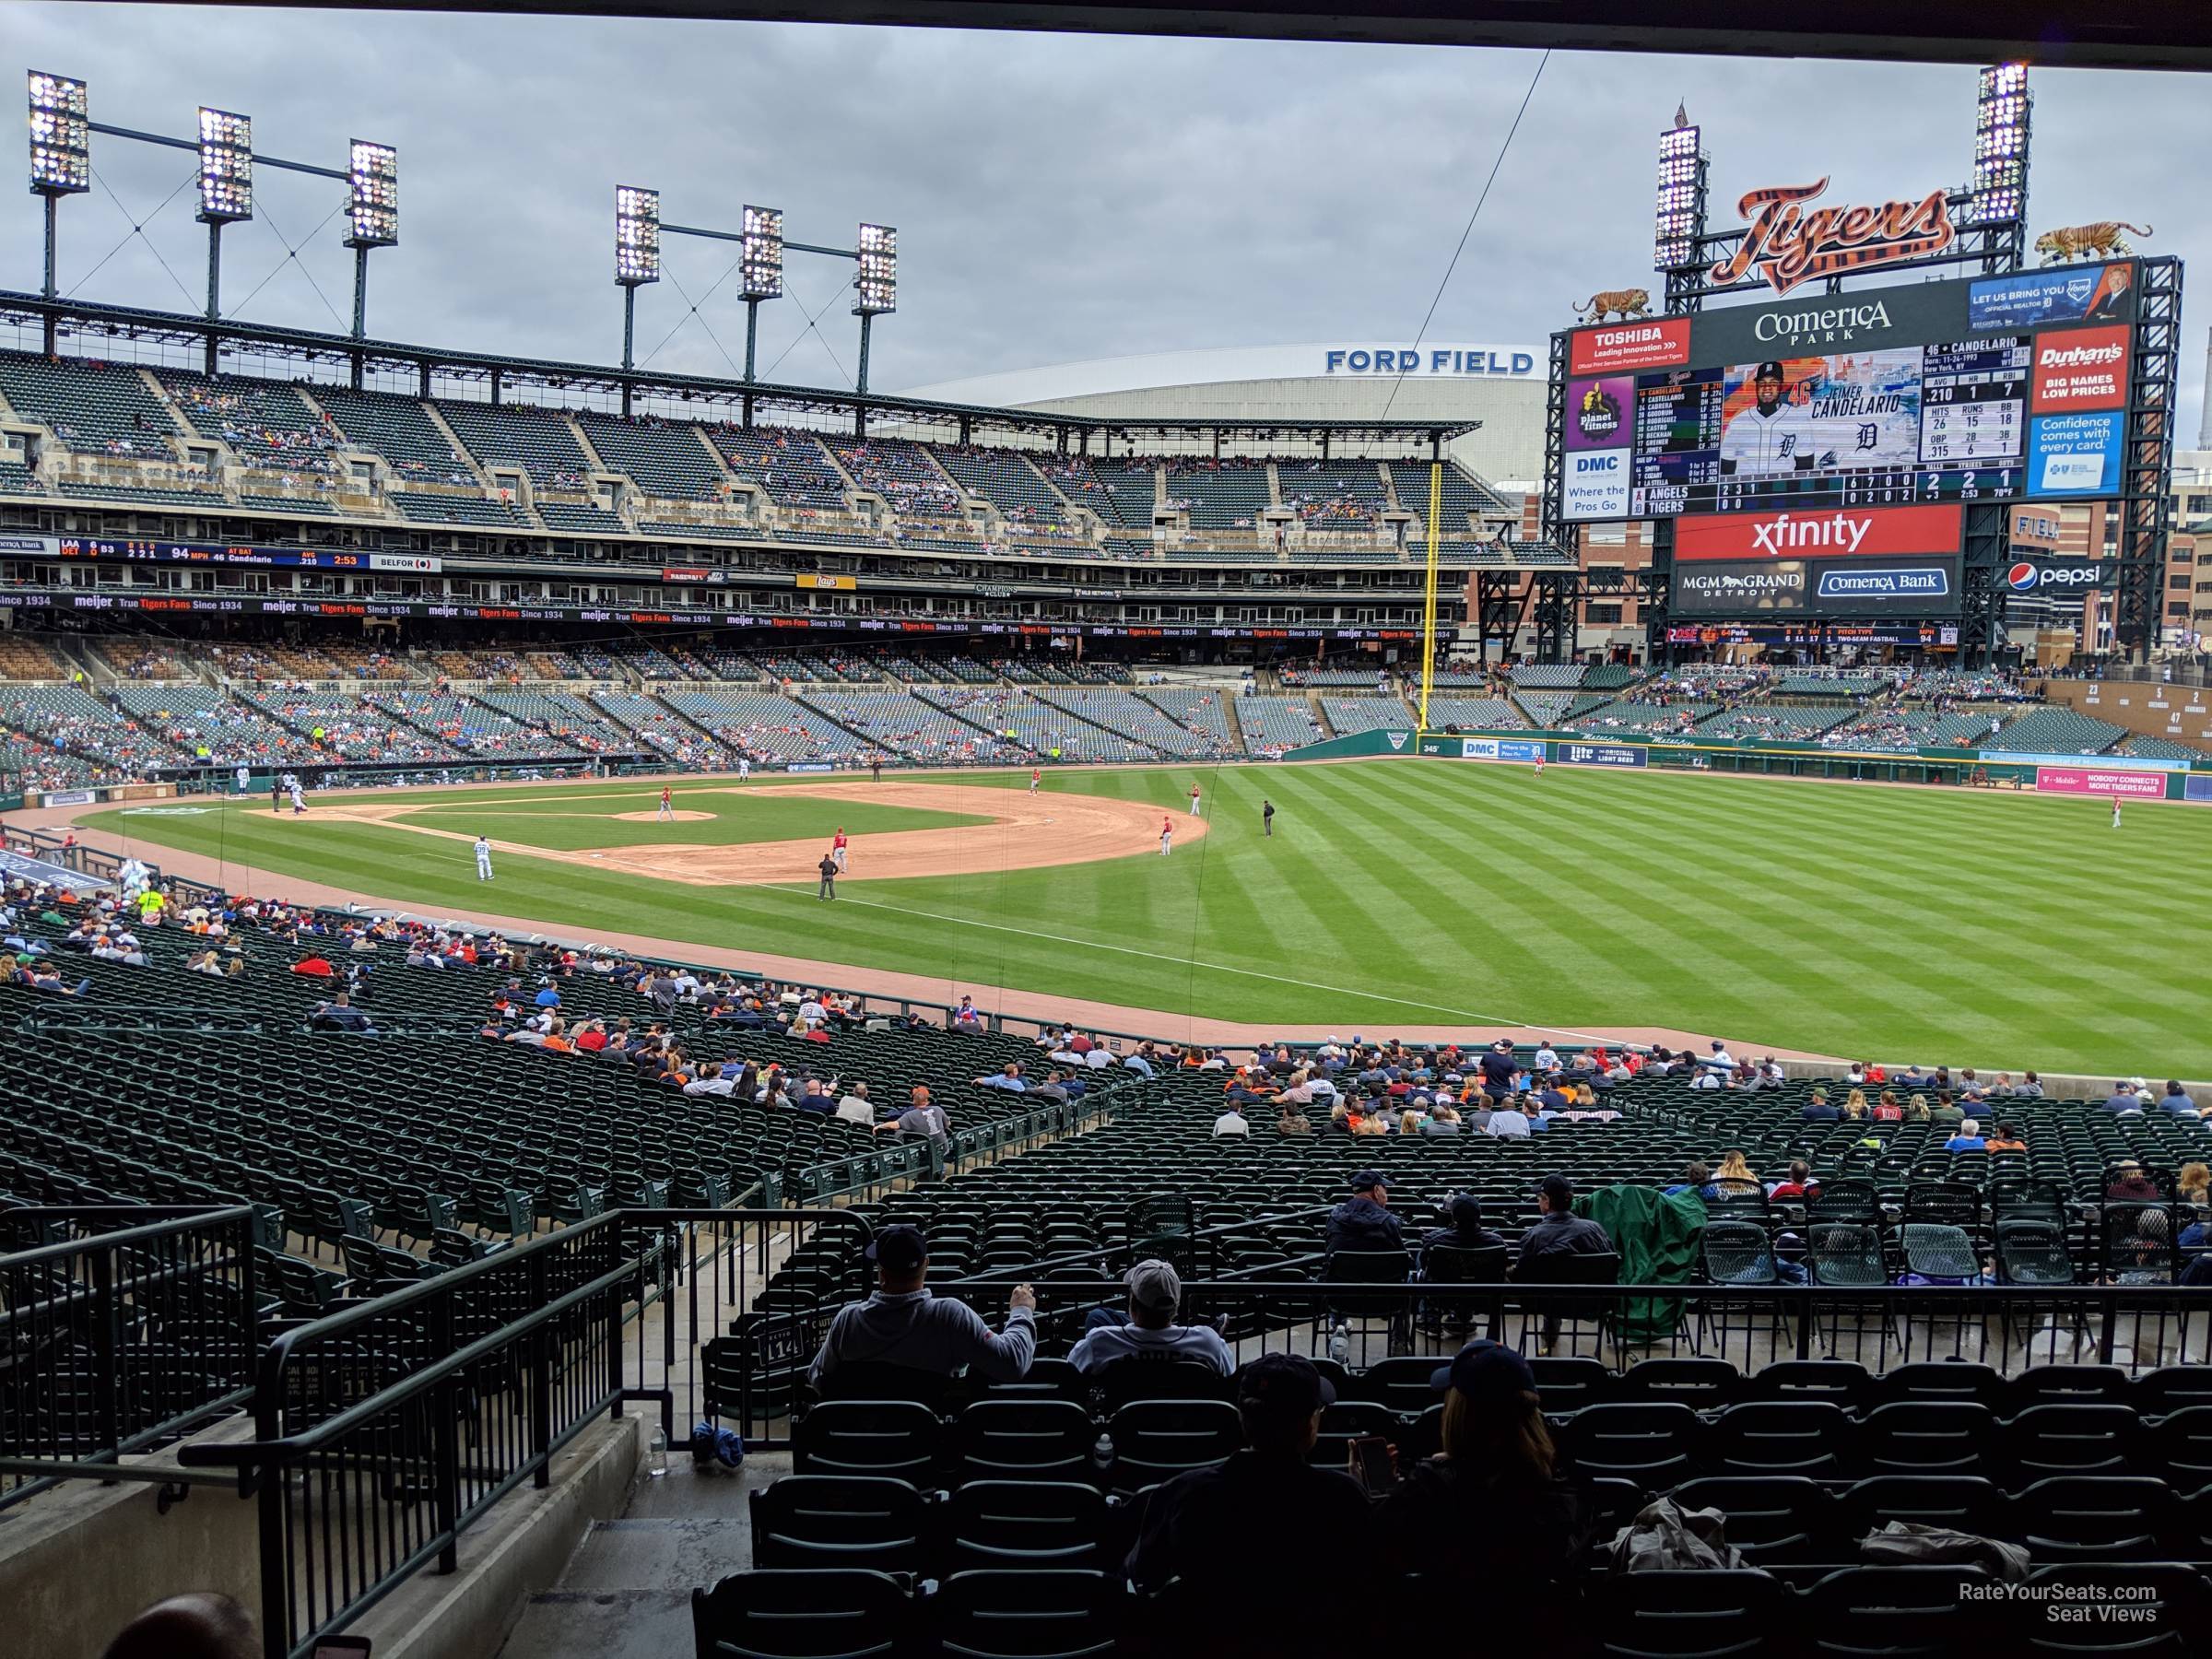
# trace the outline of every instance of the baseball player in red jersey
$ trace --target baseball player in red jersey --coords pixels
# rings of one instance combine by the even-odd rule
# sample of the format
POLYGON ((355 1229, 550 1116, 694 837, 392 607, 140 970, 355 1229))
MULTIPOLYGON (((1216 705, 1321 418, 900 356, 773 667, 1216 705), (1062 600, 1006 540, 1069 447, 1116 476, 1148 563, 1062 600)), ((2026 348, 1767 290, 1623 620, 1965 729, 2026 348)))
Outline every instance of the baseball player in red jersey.
POLYGON ((841 873, 846 873, 849 867, 848 836, 841 825, 835 831, 831 854, 841 873))
POLYGON ((1201 787, 1194 783, 1189 791, 1190 802, 1190 816, 1201 816, 1201 787))
POLYGON ((660 794, 659 804, 656 815, 656 821, 673 821, 674 814, 672 801, 672 790, 665 785, 660 794))
POLYGON ((1545 766, 1545 759, 1543 751, 1540 747, 1535 764, 1535 774, 1539 779, 1543 776, 1545 766))
POLYGON ((1164 814, 1160 834, 1160 852, 1162 856, 1171 855, 1173 827, 1171 817, 1164 814))
POLYGON ((1030 778, 1028 794, 1033 795, 1038 792, 1041 782, 1041 769, 1033 767, 1030 778))

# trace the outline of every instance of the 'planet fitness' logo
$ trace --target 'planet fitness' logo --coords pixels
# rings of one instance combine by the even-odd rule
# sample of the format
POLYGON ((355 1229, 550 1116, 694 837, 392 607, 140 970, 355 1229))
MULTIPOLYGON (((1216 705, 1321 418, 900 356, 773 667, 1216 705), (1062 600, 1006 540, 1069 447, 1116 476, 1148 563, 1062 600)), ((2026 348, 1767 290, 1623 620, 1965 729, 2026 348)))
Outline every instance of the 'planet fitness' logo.
POLYGON ((1576 412, 1577 426, 1583 437, 1594 442, 1600 442, 1611 439, 1620 429, 1623 419, 1623 412, 1618 399, 1604 385, 1592 385, 1581 400, 1576 412))

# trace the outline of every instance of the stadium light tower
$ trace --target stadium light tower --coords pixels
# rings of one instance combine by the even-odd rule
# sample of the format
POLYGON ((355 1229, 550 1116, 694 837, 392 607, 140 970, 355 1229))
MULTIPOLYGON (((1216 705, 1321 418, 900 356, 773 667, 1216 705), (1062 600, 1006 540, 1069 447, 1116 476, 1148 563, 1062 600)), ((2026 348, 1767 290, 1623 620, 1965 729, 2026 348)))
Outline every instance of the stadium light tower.
MULTIPOLYGON (((202 106, 198 112, 198 180, 200 208, 196 218, 209 228, 206 317, 210 324, 219 321, 220 238, 224 225, 252 219, 253 207, 253 163, 251 117, 202 106)), ((211 376, 216 371, 217 339, 211 329, 206 342, 206 369, 211 376)))
MULTIPOLYGON (((355 251, 355 277, 352 336, 359 343, 366 338, 366 298, 370 253, 372 249, 396 245, 398 239, 398 189, 396 152, 393 147, 356 138, 350 141, 348 174, 348 232, 343 244, 355 251)), ((352 356, 351 373, 353 388, 359 391, 363 382, 364 354, 357 349, 352 356)))
POLYGON ((784 248, 782 210, 747 205, 743 208, 741 278, 747 312, 744 378, 748 382, 755 379, 758 315, 760 301, 782 296, 784 248))
POLYGON ((633 367, 635 294, 638 287, 660 281, 662 271, 659 192, 634 186, 618 186, 617 191, 616 253, 616 280, 624 291, 624 335, 622 367, 626 372, 633 367))
POLYGON ((1654 223, 1654 268, 1668 278, 1668 311, 1676 309, 1673 290, 1680 273, 1697 265, 1705 226, 1709 159, 1701 149, 1701 128, 1688 122, 1685 107, 1678 105, 1674 125, 1661 135, 1659 176, 1654 223))
POLYGON ((2014 62, 1984 67, 1979 73, 1974 168, 1972 173, 1971 219, 1976 225, 2023 225, 2026 218, 2032 98, 2027 84, 2027 64, 2014 62))
MULTIPOLYGON (((43 198, 44 231, 42 296, 50 301, 57 298, 56 258, 58 206, 62 196, 88 192, 90 184, 88 148, 89 127, 88 87, 85 81, 33 70, 28 74, 29 190, 43 198)), ((56 321, 50 312, 44 322, 44 351, 49 357, 54 353, 56 321)))
POLYGON ((871 323, 876 315, 892 313, 897 308, 897 230, 891 227, 864 222, 859 226, 858 267, 853 312, 861 322, 856 392, 866 393, 871 323))

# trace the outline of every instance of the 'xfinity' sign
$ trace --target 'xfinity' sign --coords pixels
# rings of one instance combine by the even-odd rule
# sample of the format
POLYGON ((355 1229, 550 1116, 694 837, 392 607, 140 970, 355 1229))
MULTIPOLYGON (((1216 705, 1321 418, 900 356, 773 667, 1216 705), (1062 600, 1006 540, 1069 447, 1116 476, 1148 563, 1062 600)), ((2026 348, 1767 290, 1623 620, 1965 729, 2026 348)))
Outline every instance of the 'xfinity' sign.
POLYGON ((1443 347, 1381 344, 1324 348, 1324 374, 1377 374, 1435 377, 1472 376, 1528 378, 1534 374, 1537 359, 1533 351, 1477 346, 1443 347))

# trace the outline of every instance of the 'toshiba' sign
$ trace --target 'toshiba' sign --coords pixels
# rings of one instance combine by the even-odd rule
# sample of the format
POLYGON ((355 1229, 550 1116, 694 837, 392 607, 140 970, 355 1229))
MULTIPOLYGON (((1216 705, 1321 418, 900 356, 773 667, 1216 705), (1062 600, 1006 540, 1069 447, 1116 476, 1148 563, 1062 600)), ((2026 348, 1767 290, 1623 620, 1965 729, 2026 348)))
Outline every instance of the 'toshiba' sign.
POLYGON ((1779 293, 1786 293, 1806 281, 1929 256, 1947 250, 1957 239, 1944 191, 1938 189, 1918 201, 1892 200, 1880 205, 1805 209, 1802 205, 1821 194, 1830 182, 1826 177, 1808 186, 1771 186, 1748 193, 1739 202, 1739 214, 1750 223, 1744 239, 1729 257, 1712 267, 1711 279, 1718 285, 1735 284, 1756 271, 1779 293))

